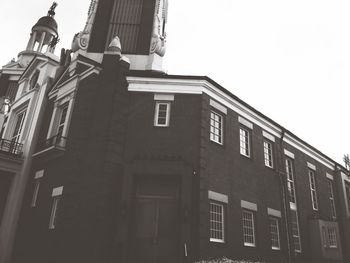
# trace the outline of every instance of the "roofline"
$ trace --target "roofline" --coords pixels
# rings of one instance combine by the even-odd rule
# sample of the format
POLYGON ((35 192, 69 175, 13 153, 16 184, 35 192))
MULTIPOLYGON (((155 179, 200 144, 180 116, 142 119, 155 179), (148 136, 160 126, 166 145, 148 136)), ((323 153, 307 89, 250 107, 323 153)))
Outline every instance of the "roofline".
POLYGON ((307 147, 314 151, 318 154, 334 164, 335 168, 340 167, 343 171, 348 171, 344 166, 331 158, 325 154, 296 135, 292 132, 276 122, 247 103, 232 93, 212 79, 208 76, 194 75, 182 75, 168 74, 161 72, 132 70, 127 73, 127 76, 138 77, 147 77, 169 79, 195 80, 202 80, 206 81, 214 86, 241 104, 278 128, 283 132, 286 133, 298 141, 299 141, 307 147))

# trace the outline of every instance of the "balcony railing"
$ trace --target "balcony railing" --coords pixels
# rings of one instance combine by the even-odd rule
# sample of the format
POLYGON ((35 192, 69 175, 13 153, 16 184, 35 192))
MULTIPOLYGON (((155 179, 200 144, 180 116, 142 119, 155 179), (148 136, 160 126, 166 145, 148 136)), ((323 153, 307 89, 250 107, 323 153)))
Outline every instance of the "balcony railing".
POLYGON ((20 155, 22 154, 23 148, 23 144, 13 141, 2 139, 0 139, 0 152, 2 152, 19 156, 20 155))
POLYGON ((53 148, 64 149, 66 144, 67 138, 62 136, 63 135, 58 134, 40 143, 38 148, 37 152, 40 152, 49 148, 53 148))

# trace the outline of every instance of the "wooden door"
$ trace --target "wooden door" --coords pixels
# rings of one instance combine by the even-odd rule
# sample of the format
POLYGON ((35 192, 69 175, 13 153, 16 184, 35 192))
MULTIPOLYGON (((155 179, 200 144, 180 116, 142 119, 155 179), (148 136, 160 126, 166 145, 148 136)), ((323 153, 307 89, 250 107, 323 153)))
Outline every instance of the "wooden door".
POLYGON ((174 263, 178 263, 178 250, 180 226, 179 225, 179 209, 177 189, 176 185, 169 183, 160 183, 155 180, 150 182, 140 182, 138 185, 135 198, 134 213, 134 218, 132 228, 132 248, 130 251, 130 262, 157 263, 164 263, 162 262, 174 263))

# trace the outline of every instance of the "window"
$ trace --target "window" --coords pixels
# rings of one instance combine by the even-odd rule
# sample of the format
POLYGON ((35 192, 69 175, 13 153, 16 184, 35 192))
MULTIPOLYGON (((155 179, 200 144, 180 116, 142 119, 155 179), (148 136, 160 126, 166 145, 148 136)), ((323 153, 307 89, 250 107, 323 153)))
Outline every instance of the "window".
POLYGON ((223 144, 223 117, 219 114, 213 111, 211 111, 210 120, 210 139, 215 142, 221 144, 223 144))
POLYGON ((324 248, 328 247, 327 234, 327 230, 325 226, 322 226, 322 240, 323 246, 324 248))
POLYGON ((292 233, 294 248, 295 252, 301 252, 301 248, 300 233, 298 219, 297 211, 295 210, 291 210, 291 221, 292 233))
POLYGON ((224 208, 223 204, 221 204, 214 202, 210 202, 210 241, 215 242, 219 242, 224 243, 225 239, 224 238, 224 208))
POLYGON ((245 156, 250 157, 250 135, 248 130, 241 128, 240 129, 240 153, 245 156))
POLYGON ((254 216, 253 212, 247 210, 243 210, 242 213, 242 219, 243 231, 243 235, 244 245, 247 246, 255 247, 255 233, 254 220, 254 216))
POLYGON ((57 133, 57 137, 60 138, 63 136, 64 129, 67 121, 66 122, 67 118, 68 106, 69 106, 68 102, 64 104, 60 107, 60 116, 58 124, 57 133))
POLYGON ((330 201, 331 209, 332 218, 335 219, 336 219, 337 215, 336 214, 335 202, 334 197, 333 185, 331 180, 328 180, 328 187, 329 197, 330 201))
POLYGON ((296 204, 295 184, 294 181, 293 166, 292 162, 290 159, 286 159, 285 162, 286 166, 287 182, 288 191, 289 195, 289 199, 290 203, 296 204))
POLYGON ((344 182, 345 184, 345 191, 347 202, 348 208, 348 212, 350 215, 350 184, 348 182, 344 182))
POLYGON ((165 127, 169 126, 170 112, 170 102, 156 102, 155 115, 154 125, 160 127, 165 127))
POLYGON ((280 250, 280 243, 279 232, 279 228, 278 219, 272 217, 271 216, 269 220, 270 222, 270 226, 271 242, 271 246, 273 250, 280 250))
POLYGON ((330 226, 329 228, 328 226, 328 243, 330 248, 337 248, 337 236, 335 227, 330 226))
POLYGON ((61 196, 57 196, 53 197, 52 207, 51 212, 49 224, 49 229, 55 229, 56 222, 57 216, 57 214, 59 203, 61 196))
POLYGON ((273 156, 272 143, 268 142, 269 141, 264 141, 264 154, 265 166, 272 168, 273 168, 273 156))
POLYGON ((53 199, 52 201, 52 205, 50 217, 49 224, 49 229, 55 229, 56 226, 57 214, 59 210, 59 205, 61 198, 63 190, 63 186, 61 186, 53 189, 52 194, 53 199))
POLYGON ((31 207, 36 207, 38 194, 39 193, 41 178, 42 178, 44 174, 44 170, 40 170, 35 173, 35 175, 34 180, 35 178, 34 184, 34 188, 31 203, 31 207))
POLYGON ((66 138, 68 133, 68 129, 70 116, 72 109, 72 96, 68 96, 63 99, 57 102, 56 103, 54 111, 52 117, 50 127, 47 138, 48 139, 47 144, 48 142, 47 146, 54 146, 52 145, 64 147, 66 142, 66 138))
POLYGON ((40 179, 36 179, 35 182, 33 194, 31 203, 31 207, 36 207, 36 204, 39 191, 40 185, 40 179))
POLYGON ((19 142, 20 140, 21 135, 24 124, 24 122, 26 115, 26 110, 23 110, 17 114, 16 123, 14 127, 13 134, 11 140, 11 141, 15 142, 19 142))
POLYGON ((313 210, 318 210, 318 202, 317 198, 316 183, 315 175, 314 171, 313 171, 309 169, 308 173, 309 175, 309 179, 311 195, 312 203, 313 210))

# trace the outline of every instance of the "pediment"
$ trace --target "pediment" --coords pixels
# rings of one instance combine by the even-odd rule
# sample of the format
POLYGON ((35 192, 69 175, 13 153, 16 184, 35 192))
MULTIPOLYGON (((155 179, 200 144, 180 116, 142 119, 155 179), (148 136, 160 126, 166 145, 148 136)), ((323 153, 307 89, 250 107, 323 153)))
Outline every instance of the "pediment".
POLYGON ((93 61, 80 55, 79 55, 77 59, 76 60, 71 62, 71 63, 61 74, 56 80, 52 88, 49 93, 49 97, 53 94, 59 89, 63 86, 76 78, 81 76, 93 69, 97 67, 96 62, 93 61))

